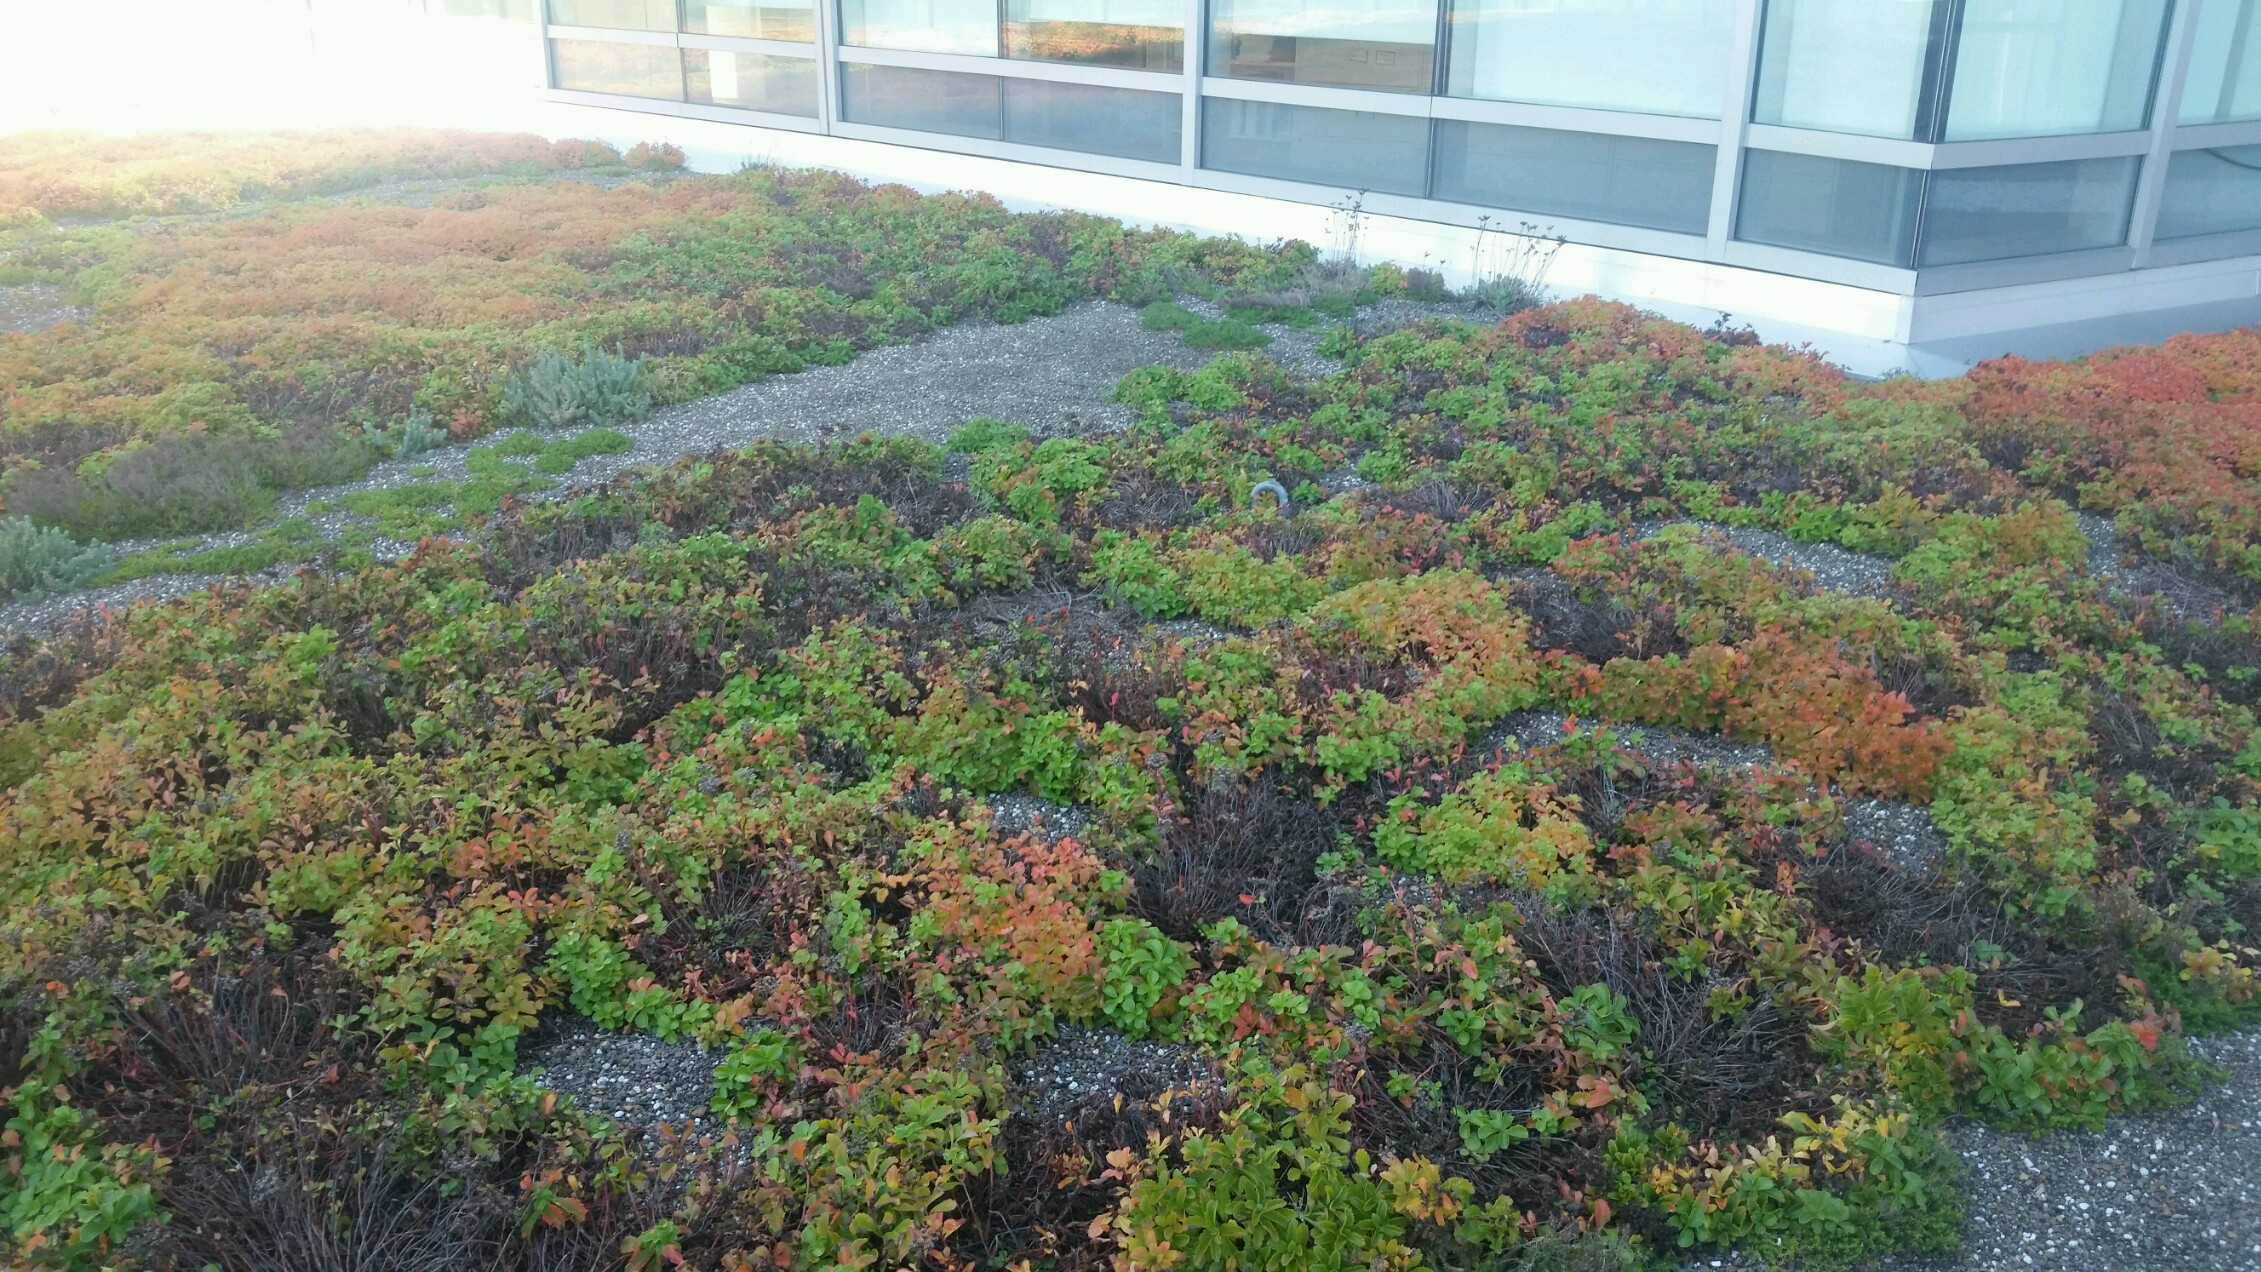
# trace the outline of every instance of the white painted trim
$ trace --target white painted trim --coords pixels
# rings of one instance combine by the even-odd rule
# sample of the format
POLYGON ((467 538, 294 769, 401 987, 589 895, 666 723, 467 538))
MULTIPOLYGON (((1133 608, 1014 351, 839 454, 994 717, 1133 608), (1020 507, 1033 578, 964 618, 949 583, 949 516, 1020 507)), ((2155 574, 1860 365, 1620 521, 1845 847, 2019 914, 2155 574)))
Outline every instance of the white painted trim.
POLYGON ((555 25, 546 27, 547 38, 612 43, 670 47, 678 46, 680 36, 677 32, 635 30, 555 25))
POLYGON ((1736 0, 1723 109, 1723 129, 1714 175, 1714 185, 1707 232, 1707 259, 1721 261, 1733 234, 1744 151, 1749 141, 1765 0, 1736 0))

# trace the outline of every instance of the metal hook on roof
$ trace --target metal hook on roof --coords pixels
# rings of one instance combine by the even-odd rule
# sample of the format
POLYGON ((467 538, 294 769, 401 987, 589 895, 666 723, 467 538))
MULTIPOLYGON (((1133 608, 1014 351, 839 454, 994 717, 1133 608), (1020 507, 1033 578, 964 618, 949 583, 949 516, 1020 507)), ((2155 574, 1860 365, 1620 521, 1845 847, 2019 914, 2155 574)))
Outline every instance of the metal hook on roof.
POLYGON ((1277 480, 1265 480, 1254 485, 1251 489, 1252 504, 1256 502, 1257 497, 1268 491, 1277 497, 1278 511, 1283 514, 1288 513, 1290 506, 1290 497, 1286 489, 1277 480))

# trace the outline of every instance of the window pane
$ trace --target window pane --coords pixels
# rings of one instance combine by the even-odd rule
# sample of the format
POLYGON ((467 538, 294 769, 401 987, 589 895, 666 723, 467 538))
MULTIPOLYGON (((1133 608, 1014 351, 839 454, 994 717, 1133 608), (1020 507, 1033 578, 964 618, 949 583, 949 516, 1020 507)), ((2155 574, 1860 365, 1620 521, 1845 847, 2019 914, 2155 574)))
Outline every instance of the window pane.
POLYGON ((1710 118, 1721 114, 1733 14, 1731 0, 1570 0, 1541 6, 1526 0, 1460 0, 1451 7, 1447 91, 1457 96, 1710 118))
POLYGON ((671 47, 563 39, 550 40, 556 88, 679 101, 683 98, 682 67, 678 49, 671 47))
POLYGON ((688 100, 697 103, 809 117, 818 114, 818 65, 815 59, 699 49, 682 50, 688 100))
POLYGON ((1004 81, 1005 141, 1175 164, 1179 161, 1183 98, 1175 94, 1008 78, 1004 81))
POLYGON ((1960 140, 2133 130, 2145 127, 2162 34, 2166 0, 1965 0, 1945 137, 1960 140))
POLYGON ((1442 120, 1436 126, 1435 197, 1457 202, 1699 234, 1706 230, 1717 152, 1712 146, 1609 135, 1442 120))
POLYGON ((1904 267, 1910 264, 1923 174, 1911 169, 1755 149, 1747 153, 1738 213, 1737 238, 1751 242, 1799 249, 1904 267))
POLYGON ((1208 97, 1203 104, 1202 165, 1211 169, 1357 189, 1421 195, 1426 188, 1427 119, 1208 97))
POLYGON ((1181 0, 1005 0, 1004 53, 1013 58, 1175 72, 1183 70, 1183 19, 1185 8, 1181 0))
POLYGON ((548 21, 553 25, 645 30, 672 31, 676 29, 677 17, 675 0, 548 0, 548 21))
POLYGON ((841 0, 841 42, 846 45, 992 56, 998 55, 998 11, 995 0, 841 0))
POLYGON ((2203 0, 2196 18, 2198 29, 2182 104, 2181 122, 2191 124, 2261 119, 2261 0, 2203 0))
POLYGON ((761 3, 756 0, 684 0, 684 28, 686 32, 797 42, 815 42, 814 12, 810 3, 795 4, 787 0, 776 3, 761 3))
POLYGON ((991 76, 850 63, 842 64, 842 111, 849 122, 994 139, 1000 138, 1001 102, 997 78, 991 76))
POLYGON ((1772 0, 1768 2, 1754 118, 1755 122, 1830 131, 1903 138, 1915 136, 1934 19, 1934 0, 1772 0))
POLYGON ((1438 0, 1213 0, 1209 73, 1240 78, 1422 92, 1432 90, 1438 0))
POLYGON ((1921 265, 1936 266, 2114 246, 2125 242, 2139 160, 2133 157, 1940 171, 1933 173, 1926 209, 1921 265))
POLYGON ((2159 240, 2261 229, 2261 145, 2177 152, 2171 157, 2156 233, 2159 240))

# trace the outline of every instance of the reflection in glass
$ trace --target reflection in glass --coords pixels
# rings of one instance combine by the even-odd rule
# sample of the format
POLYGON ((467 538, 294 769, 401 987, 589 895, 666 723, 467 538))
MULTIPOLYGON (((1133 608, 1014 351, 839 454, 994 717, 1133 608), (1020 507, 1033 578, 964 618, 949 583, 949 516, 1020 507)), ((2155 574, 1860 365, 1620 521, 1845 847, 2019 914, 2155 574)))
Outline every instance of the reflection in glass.
POLYGON ((1033 80, 1007 79, 1004 84, 1004 124, 1006 141, 1173 164, 1179 161, 1183 99, 1176 94, 1033 80))
POLYGON ((840 0, 841 41, 844 45, 991 56, 999 54, 998 10, 995 0, 840 0))
POLYGON ((1185 7, 1181 0, 1005 0, 1004 55, 1022 59, 1174 72, 1183 70, 1183 21, 1185 7))
POLYGON ((815 38, 814 10, 810 3, 796 3, 786 0, 776 3, 763 3, 758 0, 684 0, 682 30, 692 33, 733 36, 793 42, 813 42, 815 38))
POLYGON ((687 48, 681 52, 688 100, 697 103, 808 117, 818 114, 818 63, 812 58, 687 48))
POLYGON ((2197 31, 2180 114, 2182 124, 2197 124, 2261 119, 2261 0, 2202 0, 2196 16, 2197 31))
POLYGON ((1772 0, 1767 5, 1754 117, 1758 123, 1897 138, 1915 137, 1926 86, 1926 67, 1936 16, 1943 16, 1944 5, 1930 0, 1772 0))
POLYGON ((1717 152, 1713 146, 1601 134, 1441 120, 1436 125, 1434 197, 1478 205, 1698 234, 1706 229, 1717 152))
POLYGON ((1213 0, 1209 74, 1241 78, 1416 92, 1430 92, 1434 73, 1437 0, 1213 0))
POLYGON ((1214 98, 1203 103, 1202 166, 1210 169, 1355 189, 1419 195, 1426 189, 1427 123, 1426 118, 1214 98))
POLYGON ((1574 0, 1538 5, 1526 0, 1455 0, 1450 9, 1447 91, 1454 96, 1717 119, 1722 109, 1733 15, 1732 0, 1574 0))
POLYGON ((565 39, 550 40, 555 88, 677 101, 683 100, 682 63, 675 47, 565 39))
POLYGON ((1898 167, 1754 149, 1746 154, 1736 233, 1744 241, 1804 250, 1904 267, 1911 263, 1924 173, 1898 167))
POLYGON ((1937 266, 2115 246, 2126 240, 2139 159, 2132 157, 1937 171, 1933 174, 1925 209, 1921 266, 1937 266))
POLYGON ((675 31, 677 22, 676 0, 548 0, 548 22, 553 25, 640 30, 675 31))
POLYGON ((842 114, 848 122, 993 139, 1001 135, 1001 103, 998 79, 993 76, 852 63, 842 63, 842 114))
POLYGON ((2167 0, 1965 0, 1945 135, 1949 141, 2133 130, 2145 127, 2163 31, 2167 0))
POLYGON ((2261 145, 2181 151, 2171 157, 2155 235, 2162 240, 2261 229, 2261 145))

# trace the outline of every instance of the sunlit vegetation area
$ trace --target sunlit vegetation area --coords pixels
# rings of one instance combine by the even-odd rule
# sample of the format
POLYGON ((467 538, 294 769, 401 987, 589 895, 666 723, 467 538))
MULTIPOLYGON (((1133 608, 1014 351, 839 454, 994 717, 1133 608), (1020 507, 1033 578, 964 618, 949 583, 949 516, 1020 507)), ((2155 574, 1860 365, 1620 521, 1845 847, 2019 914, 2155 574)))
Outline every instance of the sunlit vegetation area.
MULTIPOLYGON (((1813 1268, 1954 1246, 1962 1211, 1946 1118, 2050 1130, 2181 1098, 2207 1078, 2183 1040, 2253 1022, 2261 953, 2261 331, 2191 338, 2056 365, 2005 359, 1946 383, 1855 382, 1813 356, 1591 300, 1359 334, 1339 312, 1409 284, 1377 269, 1347 299, 1276 313, 1316 257, 777 171, 589 180, 585 147, 564 172, 498 176, 414 202, 334 195, 94 224, 19 217, 4 268, 80 289, 92 318, 0 339, 10 516, 81 551, 86 536, 149 532, 100 493, 269 450, 320 465, 430 420, 436 446, 579 401, 681 400, 972 317, 1027 321, 1089 296, 1140 303, 1154 326, 1317 324, 1339 371, 1293 375, 1236 336, 1202 369, 1145 368, 1118 384, 1128 430, 1067 437, 976 419, 942 446, 886 435, 707 454, 537 503, 515 497, 625 433, 479 443, 466 480, 367 492, 356 512, 421 545, 400 563, 333 558, 276 586, 229 585, 15 639, 0 664, 0 1054, 9 1110, 0 1206, 13 1261, 33 1266, 252 1267, 270 1250, 313 1266, 419 1268, 1639 1269, 1725 1248, 1813 1268), (636 1124, 557 1091, 534 1057, 565 1026, 703 1057, 694 1124, 636 1124), (1866 565, 1874 585, 1850 589, 1746 546, 1757 533, 1866 565)), ((258 503, 167 503, 163 533, 256 517, 258 503)), ((173 208, 169 183, 100 206, 173 208)), ((269 493, 329 469, 260 474, 269 493)))

